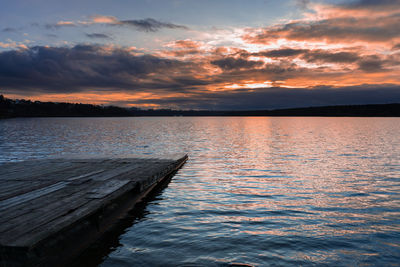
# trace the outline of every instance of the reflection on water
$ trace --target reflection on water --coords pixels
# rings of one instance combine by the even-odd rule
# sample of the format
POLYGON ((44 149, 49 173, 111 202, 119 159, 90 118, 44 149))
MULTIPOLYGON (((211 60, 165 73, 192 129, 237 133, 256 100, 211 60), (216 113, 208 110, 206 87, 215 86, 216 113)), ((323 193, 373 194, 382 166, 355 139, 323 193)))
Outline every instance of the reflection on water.
POLYGON ((269 265, 377 265, 382 266, 397 265, 400 261, 400 118, 220 118, 216 117, 198 118, 179 117, 175 118, 65 118, 17 119, 0 121, 0 162, 47 157, 51 155, 67 153, 110 154, 130 153, 141 154, 159 154, 175 152, 188 152, 190 159, 158 197, 147 203, 145 214, 124 232, 110 254, 104 258, 103 266, 151 266, 182 265, 227 266, 233 262, 258 266, 269 265))

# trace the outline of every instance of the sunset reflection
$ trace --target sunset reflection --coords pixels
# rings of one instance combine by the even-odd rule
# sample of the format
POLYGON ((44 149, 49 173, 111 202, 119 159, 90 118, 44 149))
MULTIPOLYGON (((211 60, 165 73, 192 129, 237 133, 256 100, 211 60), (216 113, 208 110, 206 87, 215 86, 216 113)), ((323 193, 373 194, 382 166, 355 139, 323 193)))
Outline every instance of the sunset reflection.
MULTIPOLYGON (((396 199, 387 198, 397 190, 390 187, 390 168, 376 164, 377 157, 397 154, 393 149, 399 145, 399 140, 392 140, 393 146, 381 142, 382 135, 375 131, 379 125, 390 123, 390 119, 383 120, 358 119, 356 125, 353 118, 330 119, 322 118, 256 118, 194 119, 193 125, 207 123, 206 129, 214 129, 215 134, 206 132, 208 139, 199 139, 199 149, 196 154, 199 158, 193 173, 196 177, 204 177, 197 187, 190 187, 191 192, 205 201, 197 201, 196 208, 205 215, 195 223, 204 224, 238 224, 243 225, 236 230, 248 235, 285 236, 292 232, 301 232, 305 235, 316 236, 345 236, 359 234, 369 235, 382 230, 390 231, 390 226, 372 227, 373 222, 393 218, 400 215, 400 211, 392 207, 400 204, 396 199), (377 177, 378 169, 386 171, 385 179, 377 177), (387 212, 374 213, 373 210, 387 208, 387 212), (218 149, 202 150, 211 147, 218 143, 218 149), (259 223, 260 227, 253 228, 251 223, 259 223), (382 183, 387 185, 382 189, 382 183)), ((192 136, 196 139, 197 132, 192 136)))

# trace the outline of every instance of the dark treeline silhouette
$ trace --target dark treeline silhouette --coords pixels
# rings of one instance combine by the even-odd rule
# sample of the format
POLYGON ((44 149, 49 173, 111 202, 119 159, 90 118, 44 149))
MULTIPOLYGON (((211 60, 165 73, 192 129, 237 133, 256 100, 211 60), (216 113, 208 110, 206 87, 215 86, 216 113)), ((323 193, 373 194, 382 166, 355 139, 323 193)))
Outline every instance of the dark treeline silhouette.
POLYGON ((87 104, 59 103, 34 101, 27 100, 14 100, 8 99, 1 95, 0 96, 0 118, 17 117, 72 117, 87 116, 91 117, 94 116, 131 116, 130 110, 123 108, 112 106, 103 106, 87 104))
POLYGON ((315 116, 338 117, 350 116, 361 117, 400 117, 400 104, 396 103, 392 104, 347 105, 298 108, 267 110, 228 111, 194 110, 151 109, 145 110, 134 108, 124 108, 112 106, 103 106, 87 104, 61 103, 45 102, 25 100, 14 100, 8 99, 0 95, 0 118, 21 117, 86 117, 127 116, 315 116))
POLYGON ((294 108, 288 109, 264 110, 224 111, 211 111, 203 110, 205 111, 191 110, 172 110, 168 109, 154 110, 143 110, 137 109, 131 110, 133 116, 313 116, 336 117, 348 117, 352 116, 359 117, 400 117, 400 104, 382 104, 360 105, 325 106, 321 107, 294 108))

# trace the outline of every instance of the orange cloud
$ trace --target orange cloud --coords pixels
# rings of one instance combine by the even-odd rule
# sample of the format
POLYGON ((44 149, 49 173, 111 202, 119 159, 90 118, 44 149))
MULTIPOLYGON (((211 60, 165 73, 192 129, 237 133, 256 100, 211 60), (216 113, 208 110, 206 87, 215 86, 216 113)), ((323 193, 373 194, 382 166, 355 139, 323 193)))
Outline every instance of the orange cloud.
POLYGON ((99 23, 112 24, 116 24, 118 23, 118 19, 116 17, 110 16, 96 15, 91 17, 93 23, 99 23))
POLYGON ((75 26, 75 23, 72 21, 60 21, 55 24, 58 26, 75 26))
POLYGON ((10 41, 6 43, 4 42, 0 42, 0 47, 3 48, 13 48, 25 49, 29 48, 24 44, 19 42, 20 43, 15 42, 10 40, 10 41))
POLYGON ((168 43, 165 45, 166 47, 177 48, 193 49, 198 48, 204 45, 200 42, 195 41, 188 39, 184 40, 179 40, 168 43))

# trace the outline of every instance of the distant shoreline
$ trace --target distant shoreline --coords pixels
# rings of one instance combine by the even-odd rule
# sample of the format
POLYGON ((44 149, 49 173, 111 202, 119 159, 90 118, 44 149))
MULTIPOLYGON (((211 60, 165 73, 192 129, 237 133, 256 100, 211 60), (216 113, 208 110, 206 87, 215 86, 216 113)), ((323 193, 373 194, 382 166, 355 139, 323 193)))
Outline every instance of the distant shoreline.
POLYGON ((175 116, 196 117, 233 116, 237 117, 244 116, 252 116, 275 117, 279 116, 286 117, 400 117, 400 103, 382 104, 350 105, 323 106, 266 110, 244 110, 240 111, 228 110, 178 110, 164 109, 154 110, 156 109, 145 110, 134 108, 125 108, 113 106, 105 106, 86 104, 45 102, 25 100, 14 100, 8 99, 0 95, 0 119, 24 117, 155 117, 163 116, 168 117, 175 116))

